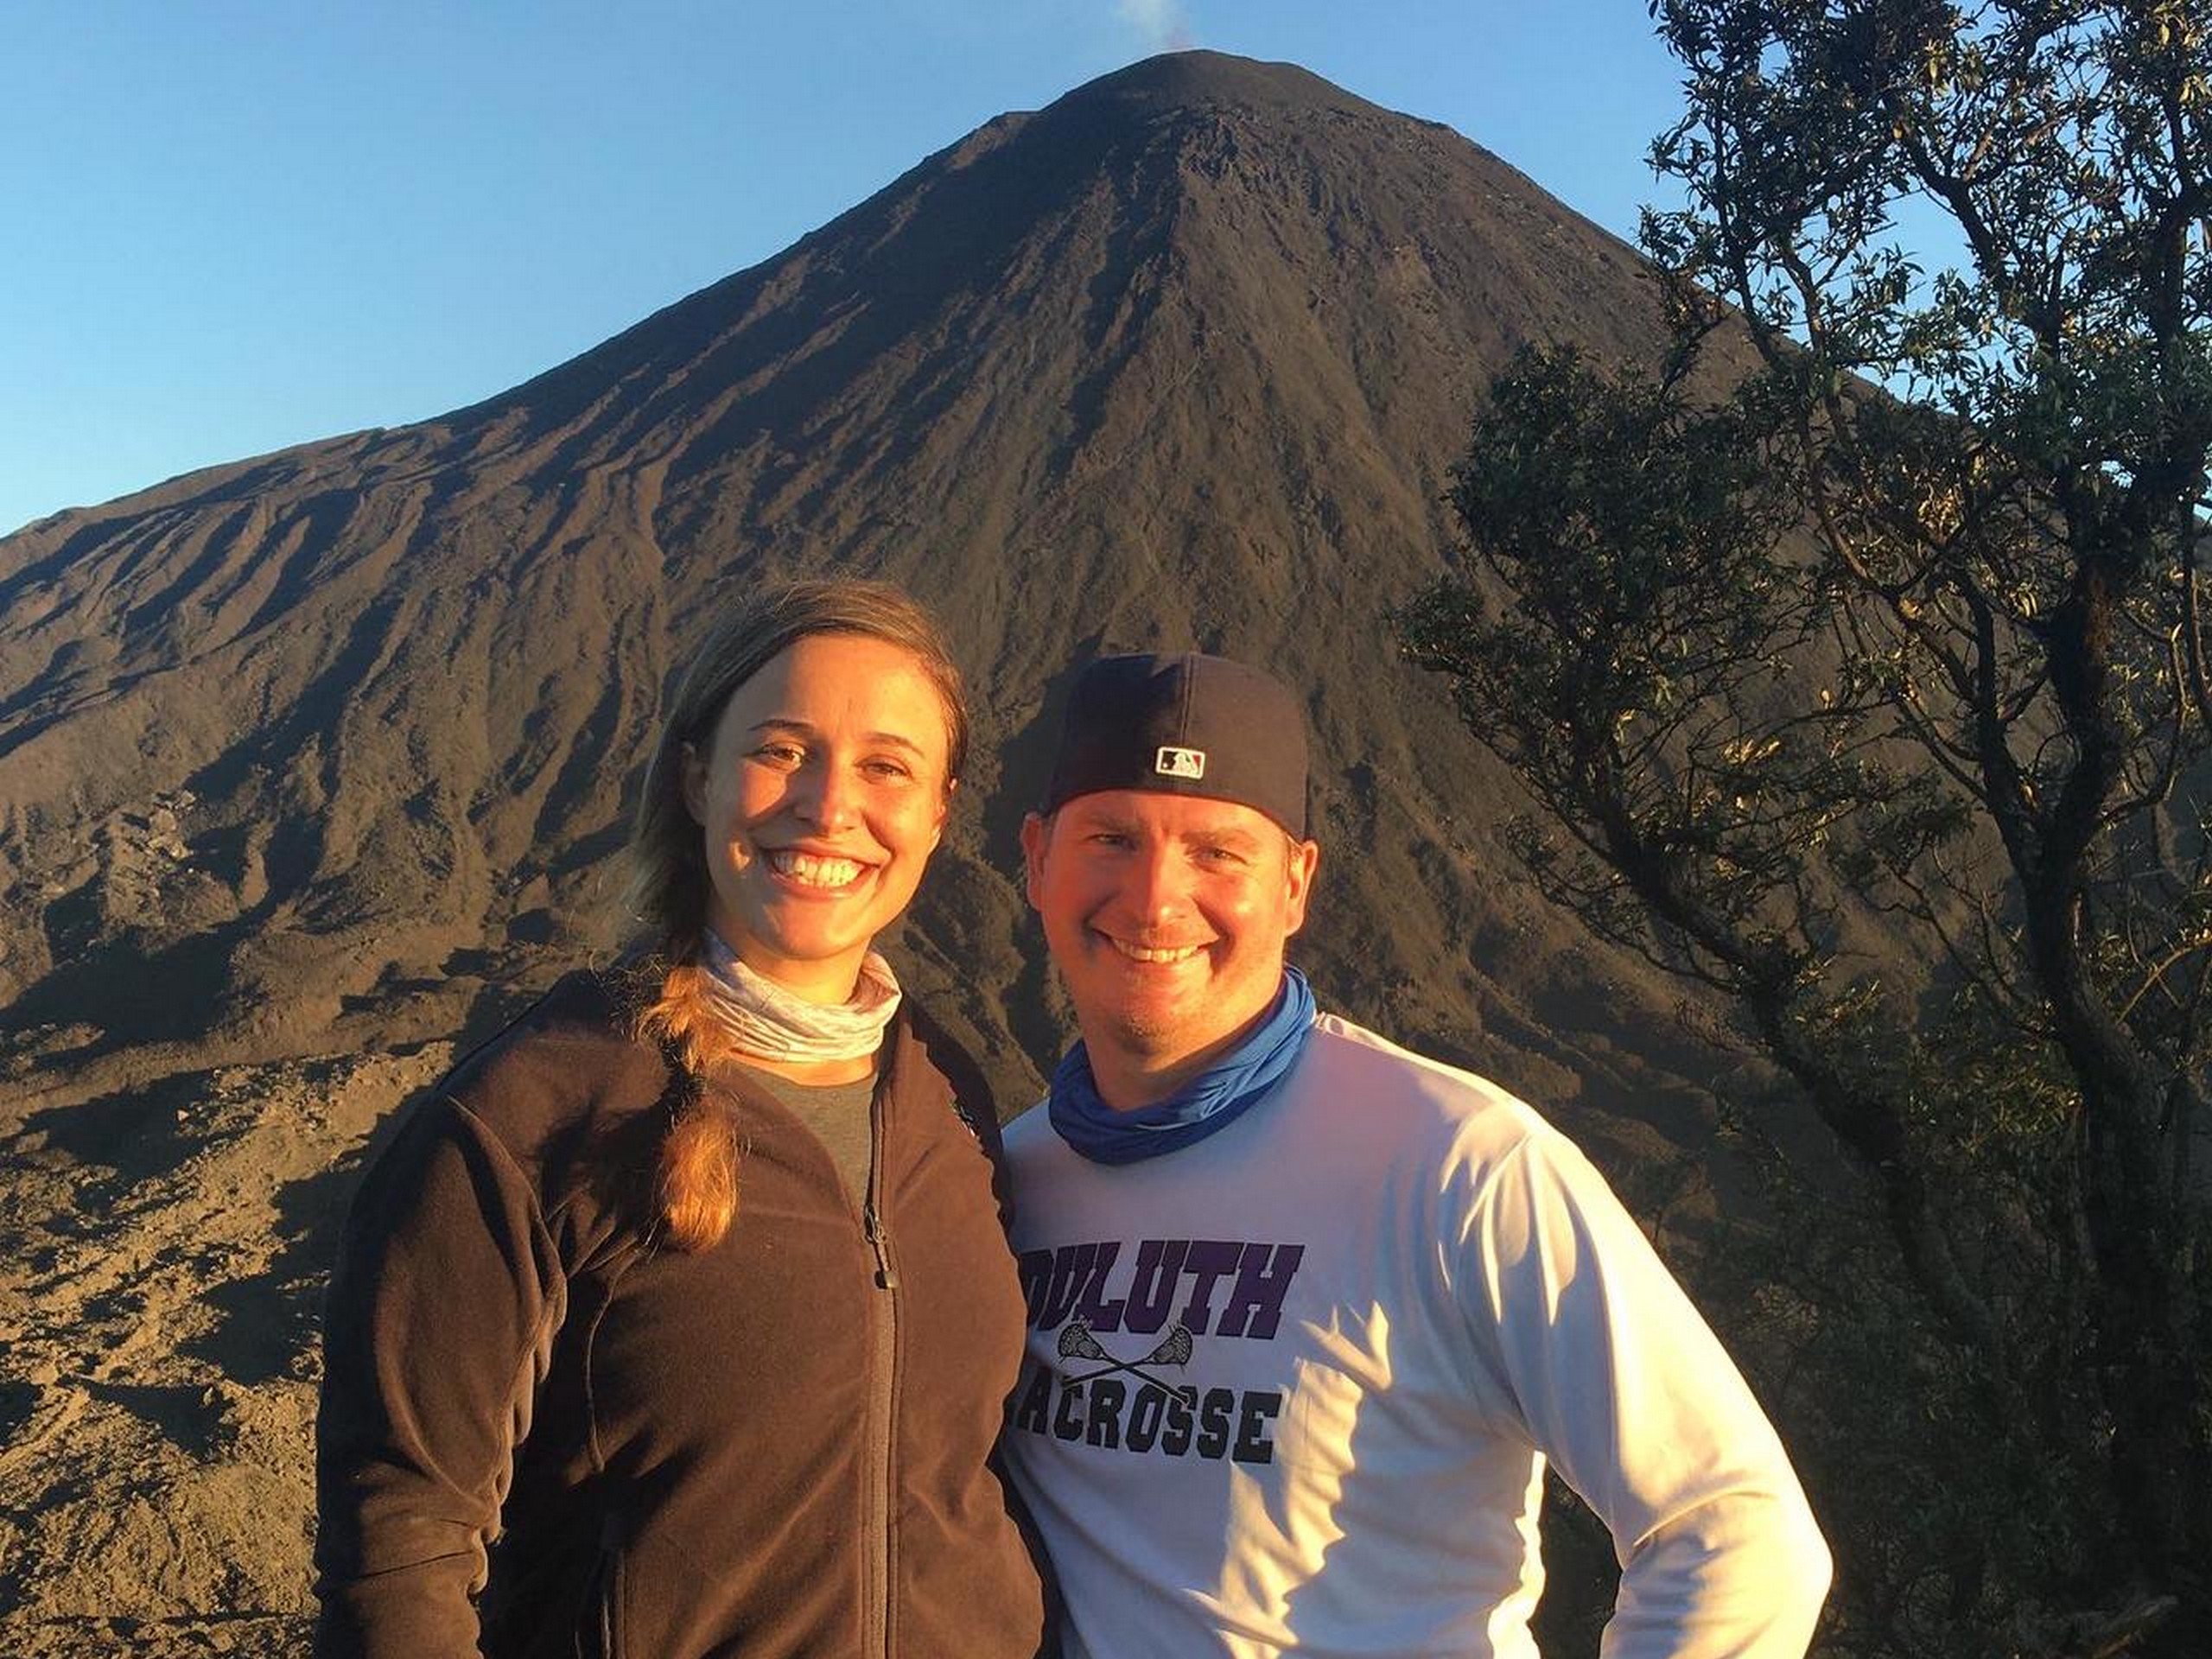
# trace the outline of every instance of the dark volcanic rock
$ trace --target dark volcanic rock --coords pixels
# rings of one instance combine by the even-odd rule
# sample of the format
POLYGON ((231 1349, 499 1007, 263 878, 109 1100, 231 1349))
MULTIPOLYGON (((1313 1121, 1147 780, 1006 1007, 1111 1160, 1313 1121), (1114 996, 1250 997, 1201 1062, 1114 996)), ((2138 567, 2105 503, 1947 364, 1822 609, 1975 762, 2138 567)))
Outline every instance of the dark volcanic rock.
POLYGON ((1152 60, 978 130, 777 257, 705 289, 515 391, 435 422, 329 441, 192 475, 0 540, 0 980, 24 1084, 45 1099, 194 1068, 378 1047, 457 1030, 612 937, 613 855, 666 670, 715 605, 763 575, 837 569, 900 581, 940 609, 971 668, 982 714, 978 766, 906 940, 918 982, 987 1048, 1014 1094, 1060 1040, 1057 1006, 1014 880, 1015 823, 1037 782, 1050 702, 1070 663, 1100 647, 1203 645, 1270 663, 1311 695, 1324 886, 1301 954, 1329 1001, 1409 1039, 1484 1065, 1551 1104, 1655 1105, 1674 1050, 1669 992, 1518 890, 1497 842, 1514 794, 1423 681, 1395 661, 1384 612, 1440 567, 1448 543, 1439 499, 1481 385, 1519 340, 1571 336, 1608 355, 1648 347, 1649 310, 1631 252, 1451 130, 1373 107, 1296 68, 1194 53, 1152 60))

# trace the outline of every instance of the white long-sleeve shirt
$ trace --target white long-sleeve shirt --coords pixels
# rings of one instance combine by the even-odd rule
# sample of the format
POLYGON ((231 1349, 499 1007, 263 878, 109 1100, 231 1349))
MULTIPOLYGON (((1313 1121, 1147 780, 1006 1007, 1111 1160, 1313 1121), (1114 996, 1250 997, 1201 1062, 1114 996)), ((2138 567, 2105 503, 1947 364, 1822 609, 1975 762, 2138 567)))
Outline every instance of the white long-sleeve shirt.
POLYGON ((1342 1020, 1325 1015, 1277 1093, 1203 1141, 1139 1164, 1103 1166, 1066 1147, 1038 1108, 1007 1130, 1031 1334, 1004 1445, 1064 1588, 1075 1659, 1192 1659, 1211 1655, 1535 1659, 1527 1623, 1542 1585, 1535 1524, 1547 1459, 1610 1526, 1624 1572, 1604 1651, 1610 1659, 1798 1659, 1808 1641, 1830 1572, 1827 1551, 1775 1433, 1712 1333, 1593 1168, 1531 1109, 1481 1078, 1423 1059, 1342 1020))

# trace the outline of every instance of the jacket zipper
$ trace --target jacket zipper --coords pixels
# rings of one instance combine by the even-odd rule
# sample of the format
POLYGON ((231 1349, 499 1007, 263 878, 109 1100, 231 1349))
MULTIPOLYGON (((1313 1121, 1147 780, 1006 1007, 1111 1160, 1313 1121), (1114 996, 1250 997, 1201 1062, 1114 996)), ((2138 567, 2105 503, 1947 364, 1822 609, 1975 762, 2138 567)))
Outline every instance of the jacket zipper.
POLYGON ((862 1220, 865 1236, 874 1255, 877 1295, 871 1297, 871 1344, 876 1363, 871 1367, 866 1460, 866 1548, 868 1583, 863 1611, 863 1652, 871 1659, 890 1659, 893 1592, 891 1471, 898 1329, 897 1280, 888 1232, 881 1216, 880 1203, 885 1135, 885 1090, 880 1087, 871 1107, 871 1160, 862 1220))

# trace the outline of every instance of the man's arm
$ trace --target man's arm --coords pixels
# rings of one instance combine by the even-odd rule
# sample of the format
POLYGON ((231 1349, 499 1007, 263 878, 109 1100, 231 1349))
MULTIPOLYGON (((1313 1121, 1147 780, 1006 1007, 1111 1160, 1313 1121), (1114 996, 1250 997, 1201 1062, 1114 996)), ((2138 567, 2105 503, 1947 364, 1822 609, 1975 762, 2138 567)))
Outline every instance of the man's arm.
POLYGON ((1460 1245, 1461 1295, 1483 1353, 1518 1407, 1534 1443, 1609 1526, 1624 1572, 1618 1600, 1601 1650, 1608 1659, 1799 1659, 1809 1641, 1831 1575, 1828 1553, 1775 1432, 1719 1344, 1599 1174, 1565 1138, 1541 1128, 1492 1167, 1470 1206, 1460 1245))

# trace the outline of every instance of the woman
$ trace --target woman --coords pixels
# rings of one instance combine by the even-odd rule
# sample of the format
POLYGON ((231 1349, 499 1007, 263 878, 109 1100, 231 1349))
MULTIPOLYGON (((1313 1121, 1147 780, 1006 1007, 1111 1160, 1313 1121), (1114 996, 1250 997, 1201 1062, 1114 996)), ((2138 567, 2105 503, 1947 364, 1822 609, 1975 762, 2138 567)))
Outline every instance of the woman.
POLYGON ((969 1061, 901 995, 871 939, 905 909, 940 834, 968 740, 960 678, 931 623, 908 599, 869 583, 800 583, 754 601, 714 631, 682 682, 648 771, 633 836, 637 902, 656 948, 626 969, 570 975, 510 1029, 460 1065, 378 1160, 357 1198, 331 1294, 318 1452, 320 1649, 329 1654, 707 1656, 1028 1656, 1039 1643, 1039 1585, 987 1458, 1020 1360, 1023 1304, 993 1198, 998 1136, 988 1093, 969 1061))

